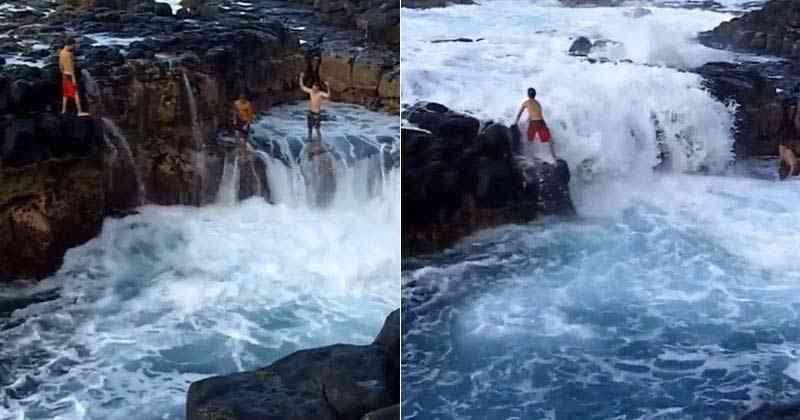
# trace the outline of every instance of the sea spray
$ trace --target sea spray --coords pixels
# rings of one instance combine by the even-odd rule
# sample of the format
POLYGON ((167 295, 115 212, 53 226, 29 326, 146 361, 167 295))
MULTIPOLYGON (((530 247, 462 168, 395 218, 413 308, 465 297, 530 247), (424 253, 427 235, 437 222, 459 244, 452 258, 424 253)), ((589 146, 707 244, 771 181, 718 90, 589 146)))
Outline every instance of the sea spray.
POLYGON ((205 197, 207 173, 207 159, 202 129, 199 119, 197 105, 193 89, 189 80, 187 73, 183 71, 182 76, 187 102, 189 108, 192 139, 192 164, 195 187, 195 194, 197 202, 201 205, 205 203, 205 197))

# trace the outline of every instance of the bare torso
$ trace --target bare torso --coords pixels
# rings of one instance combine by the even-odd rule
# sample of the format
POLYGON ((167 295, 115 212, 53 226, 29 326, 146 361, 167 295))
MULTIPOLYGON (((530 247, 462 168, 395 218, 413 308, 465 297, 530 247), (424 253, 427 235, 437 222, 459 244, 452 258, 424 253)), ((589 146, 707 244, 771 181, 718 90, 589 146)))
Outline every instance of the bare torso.
POLYGON ((316 113, 320 113, 322 105, 328 95, 324 91, 319 90, 315 92, 313 91, 309 93, 309 110, 316 113))
POLYGON ((525 106, 531 121, 538 121, 543 120, 542 110, 540 104, 537 100, 533 99, 528 99, 525 104, 525 106))

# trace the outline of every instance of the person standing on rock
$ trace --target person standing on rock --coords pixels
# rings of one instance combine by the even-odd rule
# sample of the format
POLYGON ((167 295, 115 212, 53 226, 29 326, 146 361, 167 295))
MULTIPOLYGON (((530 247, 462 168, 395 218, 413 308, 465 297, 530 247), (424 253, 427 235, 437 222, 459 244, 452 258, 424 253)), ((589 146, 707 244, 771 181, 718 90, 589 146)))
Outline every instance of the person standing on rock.
POLYGON ((540 103, 536 99, 536 90, 531 86, 527 92, 528 98, 522 104, 518 112, 514 125, 518 124, 523 112, 527 110, 529 119, 529 123, 527 131, 527 140, 534 143, 538 138, 538 141, 544 144, 549 144, 549 149, 554 163, 556 159, 551 134, 543 118, 542 108, 540 103))
POLYGON ((68 37, 65 41, 64 47, 59 52, 59 66, 62 76, 62 114, 66 114, 69 99, 74 99, 77 109, 77 115, 81 117, 88 116, 90 113, 83 112, 80 99, 75 71, 74 52, 76 44, 74 38, 68 37))
POLYGON ((302 90, 309 95, 309 109, 307 115, 308 137, 309 141, 312 141, 312 129, 316 130, 317 136, 317 140, 321 143, 321 111, 322 103, 330 98, 330 89, 329 84, 325 82, 326 91, 321 91, 319 82, 315 81, 310 89, 304 85, 304 73, 300 74, 299 82, 302 90))
POLYGON ((247 143, 249 137, 251 125, 255 118, 255 110, 251 102, 247 99, 246 95, 243 91, 234 103, 233 126, 236 132, 238 141, 240 145, 242 154, 245 154, 247 143))

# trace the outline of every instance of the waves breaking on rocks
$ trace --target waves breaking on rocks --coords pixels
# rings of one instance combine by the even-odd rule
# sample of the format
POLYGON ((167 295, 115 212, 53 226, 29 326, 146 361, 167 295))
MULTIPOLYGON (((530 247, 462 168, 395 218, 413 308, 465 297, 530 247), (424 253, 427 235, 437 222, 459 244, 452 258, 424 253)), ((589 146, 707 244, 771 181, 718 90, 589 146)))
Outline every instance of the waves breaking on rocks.
POLYGON ((398 118, 354 106, 331 105, 323 122, 323 139, 335 157, 336 189, 328 206, 320 208, 304 200, 305 180, 285 182, 273 174, 304 171, 299 163, 305 131, 305 113, 299 104, 274 108, 256 123, 254 144, 265 161, 269 188, 276 191, 273 204, 257 197, 242 201, 237 200, 238 148, 227 153, 216 204, 202 207, 144 205, 137 214, 118 219, 106 219, 100 236, 68 252, 61 270, 32 288, 2 287, 0 301, 17 309, 0 317, 0 386, 7 390, 0 398, 0 418, 51 419, 184 419, 186 391, 190 383, 205 377, 258 368, 300 349, 342 342, 371 343, 387 313, 399 306, 397 288, 400 259, 395 244, 399 242, 400 192, 397 162, 389 164, 389 151, 398 147, 398 118), (284 155, 268 150, 271 144, 290 143, 284 155), (387 163, 383 170, 363 161, 387 163), (291 193, 296 183, 298 195, 291 193))

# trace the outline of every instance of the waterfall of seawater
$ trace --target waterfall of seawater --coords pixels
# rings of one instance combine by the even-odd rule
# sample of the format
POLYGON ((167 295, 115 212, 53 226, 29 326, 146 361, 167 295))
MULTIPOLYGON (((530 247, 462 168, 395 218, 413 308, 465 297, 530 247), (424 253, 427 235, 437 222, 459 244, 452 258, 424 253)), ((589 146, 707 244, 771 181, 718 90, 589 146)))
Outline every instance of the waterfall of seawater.
POLYGON ((216 203, 226 205, 234 205, 238 200, 240 179, 239 158, 238 148, 234 151, 227 151, 224 160, 223 172, 216 198, 216 203))
POLYGON ((295 105, 283 107, 268 114, 255 124, 255 142, 261 146, 258 156, 264 163, 272 201, 292 206, 305 205, 324 207, 329 205, 344 206, 366 202, 385 193, 392 174, 398 167, 386 157, 398 155, 397 128, 397 118, 366 112, 362 109, 345 105, 333 105, 327 110, 328 120, 323 123, 323 143, 307 142, 305 138, 305 114, 302 106, 295 105), (371 121, 375 128, 370 128, 369 135, 355 135, 364 127, 370 127, 371 121))
POLYGON ((195 192, 197 199, 199 205, 204 204, 204 197, 206 189, 207 169, 205 145, 201 126, 198 117, 198 111, 195 96, 187 74, 183 71, 182 76, 191 120, 192 140, 192 165, 194 173, 195 185, 195 192))
MULTIPOLYGON (((104 139, 107 144, 113 145, 112 149, 113 161, 112 166, 121 156, 126 169, 133 174, 136 184, 136 191, 137 195, 136 200, 137 205, 143 205, 146 200, 146 190, 138 167, 133 157, 133 154, 126 137, 120 128, 110 118, 104 117, 100 119, 102 120, 104 129, 104 139)), ((113 183, 113 174, 111 181, 113 183)))

